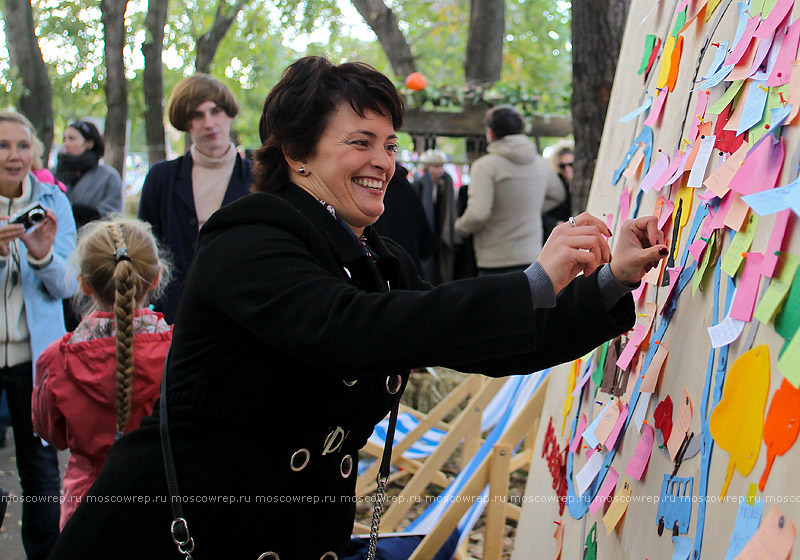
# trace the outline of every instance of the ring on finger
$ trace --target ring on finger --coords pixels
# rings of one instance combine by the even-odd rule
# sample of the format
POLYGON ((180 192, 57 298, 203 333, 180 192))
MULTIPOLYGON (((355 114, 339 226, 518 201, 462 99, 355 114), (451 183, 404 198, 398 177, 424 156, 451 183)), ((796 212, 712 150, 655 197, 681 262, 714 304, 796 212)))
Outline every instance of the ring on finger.
POLYGON ((570 216, 568 220, 570 224, 574 227, 577 227, 577 224, 573 216, 570 216))

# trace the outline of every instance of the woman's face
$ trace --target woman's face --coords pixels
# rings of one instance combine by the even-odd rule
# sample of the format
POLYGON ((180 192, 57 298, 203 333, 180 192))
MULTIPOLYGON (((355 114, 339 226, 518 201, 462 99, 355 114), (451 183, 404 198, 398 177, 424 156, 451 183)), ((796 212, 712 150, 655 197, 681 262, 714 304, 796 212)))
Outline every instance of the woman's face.
POLYGON ((78 156, 91 149, 95 146, 93 140, 86 140, 79 131, 72 127, 67 127, 64 132, 63 145, 63 150, 68 154, 78 156))
POLYGON ((368 110, 363 119, 346 103, 342 103, 338 107, 317 145, 314 153, 303 163, 306 170, 305 176, 297 174, 298 162, 292 163, 292 180, 317 198, 331 204, 340 216, 359 236, 365 227, 375 222, 384 211, 383 200, 386 187, 395 170, 395 157, 398 147, 396 134, 390 117, 368 110))
POLYGON ((561 155, 558 160, 559 174, 565 179, 567 183, 570 183, 573 177, 574 158, 573 154, 566 153, 561 155))
POLYGON ((23 179, 30 170, 33 156, 32 139, 31 133, 28 128, 19 123, 5 121, 0 123, 0 191, 5 197, 18 191, 23 179))

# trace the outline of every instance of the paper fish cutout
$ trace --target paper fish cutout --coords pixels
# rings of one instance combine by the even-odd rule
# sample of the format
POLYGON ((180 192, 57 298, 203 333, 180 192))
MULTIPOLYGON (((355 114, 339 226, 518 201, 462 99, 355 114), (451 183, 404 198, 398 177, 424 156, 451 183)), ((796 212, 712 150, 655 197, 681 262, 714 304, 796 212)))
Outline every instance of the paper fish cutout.
POLYGON ((769 349, 768 345, 761 345, 740 356, 732 365, 725 381, 722 399, 710 414, 709 425, 711 434, 718 445, 730 454, 727 472, 720 496, 725 498, 735 467, 742 476, 748 476, 757 461, 762 437, 764 422, 764 415, 769 387, 770 372, 769 349))
POLYGON ((759 483, 759 490, 763 492, 773 464, 775 457, 782 455, 792 447, 800 431, 800 390, 791 385, 787 380, 783 379, 779 389, 774 393, 765 422, 763 438, 767 448, 767 462, 759 483))

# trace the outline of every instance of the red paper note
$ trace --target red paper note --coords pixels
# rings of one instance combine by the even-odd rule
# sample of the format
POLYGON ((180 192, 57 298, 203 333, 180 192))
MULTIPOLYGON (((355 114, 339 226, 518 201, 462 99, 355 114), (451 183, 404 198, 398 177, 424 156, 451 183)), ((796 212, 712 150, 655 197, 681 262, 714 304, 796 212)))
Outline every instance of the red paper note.
POLYGON ((745 262, 742 274, 737 286, 736 292, 729 315, 731 318, 749 322, 752 318, 761 275, 763 257, 762 253, 751 252, 746 254, 745 262))

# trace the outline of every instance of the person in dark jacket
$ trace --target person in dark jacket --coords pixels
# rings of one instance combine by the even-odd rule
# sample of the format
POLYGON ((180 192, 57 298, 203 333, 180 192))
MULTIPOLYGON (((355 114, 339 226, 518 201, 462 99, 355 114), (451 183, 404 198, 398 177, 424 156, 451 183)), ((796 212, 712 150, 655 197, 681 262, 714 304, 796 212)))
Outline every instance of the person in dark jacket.
POLYGON ((168 118, 174 127, 189 134, 192 144, 188 152, 176 159, 157 163, 151 168, 144 182, 138 212, 139 219, 149 222, 162 244, 172 255, 174 266, 174 276, 156 307, 170 324, 174 322, 182 287, 193 257, 199 230, 214 211, 248 193, 251 180, 250 162, 240 157, 230 137, 231 124, 239 109, 238 103, 230 90, 216 78, 202 73, 197 73, 177 83, 167 103, 168 118))
POLYGON ((386 189, 384 197, 384 211, 374 226, 375 230, 383 237, 387 237, 396 242, 409 253, 417 270, 421 270, 422 262, 433 254, 436 243, 436 239, 428 223, 422 206, 407 178, 408 172, 400 163, 396 163, 396 170, 386 189))
POLYGON ((407 252, 371 227, 383 211, 383 197, 395 169, 396 131, 402 126, 403 102, 391 81, 368 65, 354 62, 335 65, 320 57, 306 57, 292 64, 267 97, 259 126, 263 144, 255 155, 255 193, 222 208, 210 218, 200 234, 197 253, 183 291, 160 406, 169 414, 162 427, 171 443, 173 459, 165 461, 159 434, 160 411, 114 445, 100 476, 64 530, 50 560, 79 557, 160 558, 177 556, 172 534, 204 557, 332 560, 343 554, 353 528, 358 455, 377 422, 397 406, 411 369, 436 364, 496 376, 531 372, 578 357, 633 326, 635 315, 630 289, 666 250, 654 216, 627 222, 621 229, 613 261, 602 234, 610 233, 600 221, 586 213, 558 228, 529 271, 451 282, 434 288, 420 278, 407 252), (166 472, 178 485, 180 499, 169 498, 166 472), (170 504, 183 504, 182 520, 175 523, 170 504), (141 500, 104 499, 132 495, 141 500))
POLYGON ((560 180, 563 188, 565 197, 561 203, 542 215, 543 225, 543 239, 546 240, 552 231, 558 224, 566 222, 572 214, 571 205, 571 197, 570 186, 573 178, 574 156, 573 144, 572 141, 561 141, 553 147, 553 151, 549 160, 560 180))

